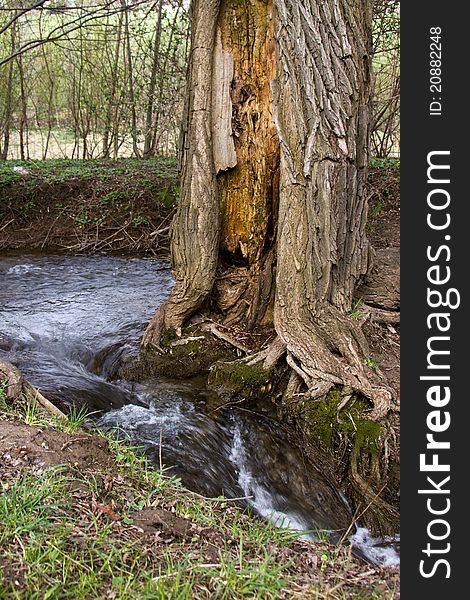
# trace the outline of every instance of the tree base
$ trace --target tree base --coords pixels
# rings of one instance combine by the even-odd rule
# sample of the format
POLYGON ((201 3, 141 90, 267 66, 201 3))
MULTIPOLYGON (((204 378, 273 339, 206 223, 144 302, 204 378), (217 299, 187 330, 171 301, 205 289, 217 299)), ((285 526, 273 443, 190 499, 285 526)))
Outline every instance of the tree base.
MULTIPOLYGON (((347 490, 347 495, 355 511, 355 518, 377 535, 392 535, 399 530, 398 502, 399 498, 398 453, 395 431, 398 418, 396 413, 389 413, 387 405, 381 419, 377 419, 377 408, 370 399, 353 392, 352 388, 339 378, 327 374, 324 379, 313 376, 313 371, 305 372, 300 363, 288 350, 279 337, 264 344, 256 343, 246 335, 241 338, 236 331, 229 331, 209 320, 183 329, 181 337, 164 329, 160 338, 159 350, 146 348, 133 373, 126 372, 125 377, 160 376, 183 378, 203 373, 208 376, 208 387, 216 393, 215 409, 229 405, 237 405, 251 410, 268 412, 288 430, 292 443, 301 450, 312 468, 324 472, 328 464, 329 478, 337 487, 347 490)), ((375 370, 364 364, 364 372, 375 370)))

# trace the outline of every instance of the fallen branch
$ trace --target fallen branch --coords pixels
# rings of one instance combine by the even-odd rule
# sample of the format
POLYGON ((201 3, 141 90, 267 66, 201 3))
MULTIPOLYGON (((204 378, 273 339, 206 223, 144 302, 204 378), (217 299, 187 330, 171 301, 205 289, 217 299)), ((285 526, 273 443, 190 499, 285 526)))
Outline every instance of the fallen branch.
POLYGON ((0 382, 4 382, 6 389, 6 398, 12 402, 20 401, 22 395, 33 394, 35 400, 44 408, 51 413, 58 417, 67 419, 66 413, 64 413, 40 393, 35 387, 25 380, 23 375, 17 367, 6 361, 0 360, 0 382))
POLYGON ((26 390, 34 394, 34 399, 45 409, 52 414, 60 418, 67 419, 67 415, 41 394, 38 389, 37 389, 28 382, 24 383, 26 390))

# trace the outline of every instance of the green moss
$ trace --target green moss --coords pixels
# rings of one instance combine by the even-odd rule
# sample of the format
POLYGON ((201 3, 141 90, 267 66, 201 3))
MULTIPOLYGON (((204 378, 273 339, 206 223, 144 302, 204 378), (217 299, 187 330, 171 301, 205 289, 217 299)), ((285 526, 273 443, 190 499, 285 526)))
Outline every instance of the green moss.
POLYGON ((338 393, 333 391, 322 401, 305 400, 300 403, 299 408, 300 415, 303 421, 306 421, 308 427, 309 433, 316 437, 325 445, 329 448, 331 448, 334 436, 334 426, 337 425, 337 407, 340 397, 338 393))
POLYGON ((121 370, 120 376, 136 381, 144 380, 149 377, 190 378, 203 373, 207 373, 216 361, 234 359, 234 351, 225 344, 214 341, 210 335, 194 326, 183 327, 181 338, 177 336, 175 331, 171 329, 163 329, 160 340, 160 347, 163 353, 152 347, 142 352, 137 361, 124 366, 121 370))
POLYGON ((225 363, 219 370, 219 374, 224 378, 238 385, 260 386, 269 382, 270 371, 263 369, 261 365, 254 365, 250 366, 245 363, 234 361, 235 362, 225 363))
POLYGON ((328 449, 333 450, 338 437, 347 437, 356 451, 364 450, 375 456, 378 449, 377 442, 381 432, 381 424, 366 419, 364 415, 370 407, 366 400, 354 397, 338 412, 337 407, 341 399, 340 393, 333 391, 322 401, 305 401, 300 408, 302 419, 307 422, 310 433, 322 442, 328 449))
POLYGON ((273 369, 265 370, 261 364, 253 365, 249 365, 239 360, 232 360, 228 362, 219 361, 213 367, 210 372, 208 383, 209 387, 213 389, 224 402, 244 400, 250 400, 261 401, 265 395, 271 392, 275 375, 273 369))
POLYGON ((355 434, 355 447, 359 450, 365 450, 373 455, 377 454, 378 448, 377 442, 381 432, 381 424, 378 422, 370 421, 362 419, 358 419, 356 424, 357 430, 355 434))
POLYGON ((161 331, 160 344, 161 348, 165 349, 170 347, 173 341, 175 341, 177 338, 175 330, 171 329, 163 328, 162 333, 161 331))

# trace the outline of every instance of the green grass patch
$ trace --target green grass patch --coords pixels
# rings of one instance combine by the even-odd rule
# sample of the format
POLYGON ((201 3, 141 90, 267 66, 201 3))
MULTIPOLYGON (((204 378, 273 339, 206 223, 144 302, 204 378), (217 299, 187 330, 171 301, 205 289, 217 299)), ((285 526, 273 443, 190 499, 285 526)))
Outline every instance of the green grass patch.
POLYGON ((0 187, 7 186, 12 184, 20 180, 21 180, 21 175, 13 170, 14 165, 6 161, 0 161, 0 187))
POLYGON ((104 205, 111 204, 118 204, 123 202, 127 202, 129 199, 129 193, 125 191, 111 191, 101 198, 100 203, 104 205))
POLYGON ((30 535, 34 538, 43 533, 56 522, 57 510, 60 505, 64 492, 66 480, 60 469, 50 469, 34 475, 24 471, 12 484, 2 483, 2 494, 0 498, 0 543, 13 539, 18 536, 30 535))
POLYGON ((371 168, 378 168, 382 169, 389 168, 400 168, 400 158, 386 158, 372 157, 369 163, 371 168))
POLYGON ((147 182, 149 176, 160 178, 174 178, 177 171, 177 161, 173 158, 156 158, 154 159, 120 159, 114 160, 92 159, 87 160, 73 159, 58 159, 21 161, 17 160, 0 161, 0 185, 8 185, 26 177, 26 181, 36 185, 38 179, 51 183, 64 182, 74 179, 90 179, 102 181, 107 181, 115 177, 139 174, 145 174, 147 182), (28 175, 22 175, 14 171, 15 166, 22 167, 28 171, 28 175))
MULTIPOLYGON (((209 521, 217 526, 222 509, 222 502, 208 502, 184 490, 177 481, 150 467, 140 450, 108 437, 118 466, 113 475, 114 486, 103 489, 102 474, 78 473, 57 467, 45 469, 37 473, 21 472, 12 482, 4 483, 0 500, 0 559, 12 576, 0 577, 0 598, 72 598, 77 599, 110 597, 126 599, 139 598, 277 598, 280 590, 289 587, 288 561, 280 562, 265 549, 258 555, 262 523, 249 532, 241 524, 230 532, 228 511, 222 523, 223 532, 213 531, 220 545, 218 556, 209 563, 203 552, 200 533, 209 521), (190 539, 173 542, 171 530, 146 536, 133 525, 132 515, 137 511, 155 509, 163 505, 167 507, 165 514, 183 515, 194 523, 194 534, 190 539), (78 494, 73 491, 78 482, 82 485, 78 494), (188 512, 189 503, 199 507, 188 512), (187 504, 176 502, 185 496, 187 504)), ((280 531, 267 526, 268 536, 263 538, 265 543, 287 545, 290 540, 280 531)))

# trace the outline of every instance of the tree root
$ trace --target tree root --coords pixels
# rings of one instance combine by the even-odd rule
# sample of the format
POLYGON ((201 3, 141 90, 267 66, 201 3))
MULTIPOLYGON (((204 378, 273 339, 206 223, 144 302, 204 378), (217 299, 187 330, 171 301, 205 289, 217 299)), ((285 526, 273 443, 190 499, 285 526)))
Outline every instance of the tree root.
MULTIPOLYGON (((261 365, 267 371, 271 371, 281 357, 287 352, 287 363, 303 382, 306 389, 306 395, 312 399, 320 399, 326 396, 331 389, 343 387, 346 396, 354 391, 363 395, 372 402, 374 408, 366 415, 369 420, 381 420, 391 408, 394 396, 392 389, 387 384, 386 377, 380 371, 369 356, 368 345, 361 328, 367 319, 396 324, 399 314, 367 306, 363 307, 360 320, 356 320, 343 314, 332 305, 326 304, 318 309, 314 320, 305 310, 304 315, 278 315, 275 324, 278 335, 267 348, 253 354, 247 346, 219 329, 214 323, 201 325, 201 329, 209 331, 215 336, 248 355, 241 360, 248 366, 261 365)), ((158 308, 142 339, 142 348, 152 347, 163 354, 160 341, 164 327, 167 327, 167 303, 158 308)), ((176 327, 176 334, 181 336, 181 327, 176 327)))
POLYGON ((286 346, 278 336, 268 345, 268 347, 252 355, 245 358, 244 360, 248 366, 253 366, 262 362, 263 362, 263 368, 268 371, 274 367, 282 356, 286 351, 286 346))
POLYGON ((400 324, 400 311, 389 311, 374 307, 366 304, 362 304, 360 310, 360 314, 358 319, 358 323, 362 326, 367 320, 374 322, 393 325, 397 325, 400 324))
POLYGON ((365 520, 368 527, 375 531, 380 531, 382 535, 387 535, 395 533, 399 522, 399 511, 394 507, 379 496, 380 492, 376 493, 373 489, 361 476, 358 469, 358 449, 354 448, 351 453, 349 468, 349 476, 353 489, 353 493, 358 496, 360 502, 366 505, 364 510, 365 520))
POLYGON ((153 348, 163 354, 163 350, 160 345, 161 337, 163 329, 165 317, 165 304, 158 309, 145 330, 141 343, 141 347, 145 349, 153 348))
POLYGON ((373 409, 366 417, 371 420, 381 420, 391 408, 394 395, 384 376, 374 364, 368 365, 369 352, 367 342, 360 328, 360 324, 343 314, 332 305, 325 305, 318 311, 314 321, 310 314, 291 315, 278 313, 275 324, 277 332, 287 347, 287 362, 303 381, 307 389, 307 393, 311 399, 321 399, 334 387, 344 386, 346 395, 354 391, 363 395, 373 403, 373 409))
POLYGON ((0 383, 3 384, 6 400, 13 402, 17 400, 21 395, 24 383, 24 379, 22 374, 17 367, 6 361, 0 360, 0 383))

